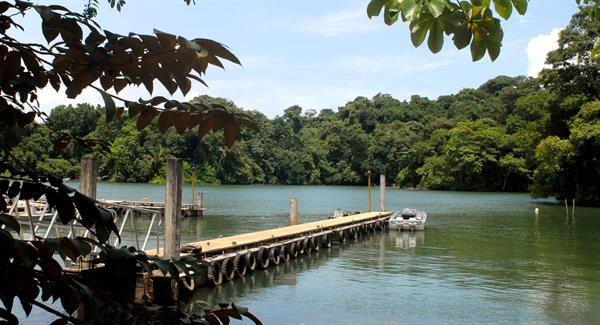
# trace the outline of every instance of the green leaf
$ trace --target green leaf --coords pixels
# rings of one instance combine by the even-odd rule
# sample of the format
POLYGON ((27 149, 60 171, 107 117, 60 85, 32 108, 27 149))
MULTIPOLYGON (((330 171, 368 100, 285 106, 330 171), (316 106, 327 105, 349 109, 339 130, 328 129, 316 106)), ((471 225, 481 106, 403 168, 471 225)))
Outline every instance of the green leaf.
POLYGON ((0 224, 4 225, 9 228, 13 230, 17 233, 21 232, 20 231, 20 225, 18 221, 13 217, 9 215, 5 214, 1 213, 3 214, 0 214, 0 224))
POLYGON ((447 5, 446 0, 431 0, 427 2, 427 6, 431 14, 434 18, 438 18, 443 12, 447 5))
POLYGON ((513 5, 517 11, 520 15, 524 15, 526 13, 528 6, 528 0, 511 0, 513 5))
POLYGON ((370 19, 374 16, 378 16, 386 3, 389 0, 371 0, 368 5, 367 8, 367 14, 370 19))
POLYGON ((405 18, 409 21, 413 21, 419 19, 422 7, 422 3, 421 1, 413 0, 404 0, 401 4, 401 10, 405 18))
POLYGON ((433 22, 432 16, 428 16, 414 21, 410 23, 411 40, 414 46, 417 47, 421 45, 425 38, 427 33, 431 26, 433 22))
POLYGON ((106 112, 106 122, 108 123, 112 121, 114 117, 116 106, 114 101, 110 95, 104 91, 98 89, 98 91, 101 95, 105 104, 106 112))
POLYGON ((479 35, 475 34, 471 43, 470 50, 471 50, 472 60, 474 61, 478 61, 485 55, 486 49, 485 43, 483 41, 479 35))
POLYGON ((494 5, 496 10, 501 17, 505 19, 507 19, 511 16, 512 12, 512 5, 510 0, 493 0, 494 5))
POLYGON ((466 24, 464 24, 455 29, 453 39, 455 45, 457 49, 462 49, 469 45, 471 42, 472 37, 472 33, 471 29, 468 28, 466 24))
POLYGON ((437 53, 442 49, 444 40, 443 35, 443 29, 440 25, 440 20, 436 19, 432 25, 430 29, 428 41, 428 46, 432 53, 437 53))

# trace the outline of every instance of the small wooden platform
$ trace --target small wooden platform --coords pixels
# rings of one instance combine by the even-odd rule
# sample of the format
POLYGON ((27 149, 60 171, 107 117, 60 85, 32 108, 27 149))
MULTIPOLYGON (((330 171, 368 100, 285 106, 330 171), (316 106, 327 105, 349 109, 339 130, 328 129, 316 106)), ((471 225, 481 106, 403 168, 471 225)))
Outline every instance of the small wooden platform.
MULTIPOLYGON (((380 219, 389 216, 390 212, 369 212, 338 218, 318 221, 255 232, 190 243, 182 243, 182 246, 192 246, 197 248, 201 248, 202 253, 218 252, 235 249, 235 248, 254 245, 263 242, 303 235, 308 233, 321 231, 329 229, 376 219, 380 219)), ((146 255, 157 255, 156 249, 145 250, 146 255)), ((161 247, 160 252, 164 251, 161 247)))
MULTIPOLYGON (((146 209, 160 211, 164 211, 165 206, 165 202, 139 201, 115 200, 99 200, 100 202, 104 202, 112 204, 117 204, 127 206, 141 207, 146 209)), ((200 207, 197 205, 183 203, 182 205, 181 212, 183 217, 202 217, 206 208, 200 207)))

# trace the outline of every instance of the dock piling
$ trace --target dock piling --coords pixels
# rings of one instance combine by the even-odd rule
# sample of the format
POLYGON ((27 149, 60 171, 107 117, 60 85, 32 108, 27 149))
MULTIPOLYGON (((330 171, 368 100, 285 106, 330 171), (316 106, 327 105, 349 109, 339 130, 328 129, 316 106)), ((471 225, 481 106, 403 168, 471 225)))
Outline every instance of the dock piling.
POLYGON ((96 199, 97 179, 98 159, 91 157, 82 157, 81 162, 80 185, 80 192, 85 195, 91 198, 96 199))
POLYGON ((371 212, 372 210, 372 202, 371 185, 371 172, 369 169, 368 174, 368 212, 371 212))
POLYGON ((181 223, 182 177, 182 160, 177 158, 169 158, 167 161, 166 185, 165 200, 165 213, 164 217, 165 222, 164 229, 165 233, 163 258, 169 258, 174 256, 178 256, 180 245, 181 223))
POLYGON ((383 212, 385 211, 385 191, 386 183, 385 174, 380 174, 380 211, 383 212))
POLYGON ((296 225, 299 223, 298 218, 298 206, 296 197, 291 197, 290 200, 290 225, 296 225))

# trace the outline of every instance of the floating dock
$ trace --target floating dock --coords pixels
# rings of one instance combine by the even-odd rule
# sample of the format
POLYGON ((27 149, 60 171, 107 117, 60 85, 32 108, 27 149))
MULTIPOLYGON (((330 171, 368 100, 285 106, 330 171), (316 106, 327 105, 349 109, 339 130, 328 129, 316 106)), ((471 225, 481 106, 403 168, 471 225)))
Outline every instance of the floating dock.
MULTIPOLYGON (((219 285, 226 280, 232 280, 256 269, 267 269, 271 265, 275 265, 287 261, 300 255, 318 251, 322 248, 328 248, 333 244, 342 244, 350 239, 358 239, 362 236, 373 232, 385 230, 390 212, 367 212, 333 219, 329 219, 261 231, 183 244, 180 256, 192 255, 207 263, 208 267, 205 274, 187 276, 181 272, 179 280, 173 279, 169 274, 164 275, 159 271, 154 271, 151 276, 154 280, 154 291, 160 291, 160 296, 164 296, 165 292, 172 292, 174 287, 185 288, 189 291, 193 291, 198 285, 219 285), (160 289, 159 283, 163 283, 162 288, 166 285, 167 289, 160 289)), ((145 250, 146 255, 161 255, 162 249, 145 250)))

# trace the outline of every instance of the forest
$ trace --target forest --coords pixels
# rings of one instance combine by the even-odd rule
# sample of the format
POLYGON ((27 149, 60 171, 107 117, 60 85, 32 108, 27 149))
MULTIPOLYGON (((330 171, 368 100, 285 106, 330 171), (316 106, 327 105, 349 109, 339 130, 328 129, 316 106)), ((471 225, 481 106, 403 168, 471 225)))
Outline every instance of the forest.
POLYGON ((136 119, 123 116, 106 123, 104 107, 85 104, 55 107, 45 122, 76 137, 100 139, 110 143, 109 154, 98 149, 90 152, 72 144, 58 154, 52 147, 52 134, 44 124, 3 131, 2 141, 12 141, 13 156, 29 168, 72 178, 77 178, 80 158, 87 153, 100 158, 99 174, 106 180, 125 182, 164 182, 164 158, 171 156, 184 158, 186 178, 191 178, 192 170, 196 170, 198 182, 205 184, 332 184, 357 185, 366 184, 367 172, 387 174, 389 182, 401 187, 448 190, 487 191, 528 191, 535 197, 575 198, 581 204, 600 205, 600 85, 597 66, 590 56, 600 25, 596 20, 588 20, 586 10, 574 15, 569 26, 561 32, 558 49, 548 54, 548 66, 537 78, 499 76, 486 82, 476 89, 464 89, 454 94, 431 99, 415 95, 408 100, 398 100, 387 94, 378 94, 371 98, 359 97, 336 109, 306 110, 299 106, 287 107, 280 116, 270 119, 258 111, 246 111, 227 99, 199 96, 192 103, 219 103, 232 110, 249 114, 258 126, 259 132, 243 128, 239 140, 231 149, 224 145, 222 132, 211 133, 201 139, 193 132, 178 133, 173 127, 161 134, 157 120, 143 130, 136 129, 136 119))

